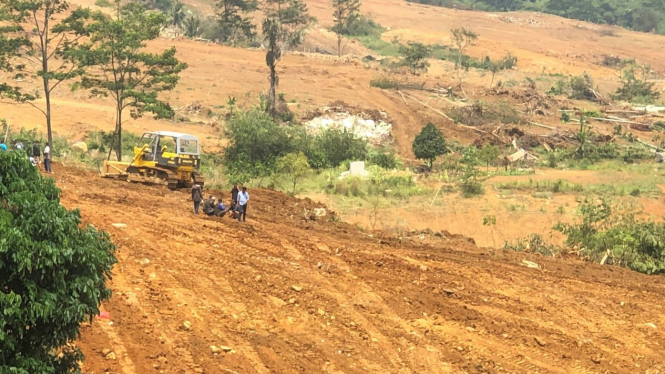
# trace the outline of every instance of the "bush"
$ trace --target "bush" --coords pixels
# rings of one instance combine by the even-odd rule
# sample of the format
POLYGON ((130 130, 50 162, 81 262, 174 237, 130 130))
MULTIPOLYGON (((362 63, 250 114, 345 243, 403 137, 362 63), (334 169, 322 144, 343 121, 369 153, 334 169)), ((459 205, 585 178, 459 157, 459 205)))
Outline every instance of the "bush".
POLYGON ((566 245, 580 248, 584 257, 593 262, 602 262, 630 268, 636 271, 648 274, 663 274, 665 270, 665 243, 662 239, 665 235, 665 223, 637 218, 638 214, 634 207, 627 205, 612 205, 602 198, 598 204, 592 199, 586 199, 578 208, 581 218, 577 223, 569 224, 560 222, 553 228, 567 236, 566 245))
POLYGON ((370 152, 369 157, 369 162, 382 168, 387 169, 396 169, 398 164, 394 152, 387 150, 379 150, 372 152, 370 152))
POLYGON ((80 372, 79 364, 83 357, 81 351, 69 343, 79 337, 80 324, 98 314, 100 303, 111 296, 111 291, 106 286, 106 281, 111 278, 111 270, 116 261, 114 254, 115 248, 107 234, 82 224, 78 209, 70 211, 60 205, 60 191, 51 179, 43 178, 26 158, 14 152, 0 152, 0 267, 0 371, 4 373, 61 373, 80 372))
POLYGON ((464 198, 469 198, 475 196, 484 194, 484 189, 482 185, 478 179, 478 171, 472 166, 468 166, 465 171, 465 173, 460 184, 460 190, 464 198))
POLYGON ((407 66, 411 71, 414 74, 420 71, 427 72, 427 70, 430 65, 426 58, 429 57, 430 51, 429 47, 421 43, 413 42, 409 42, 407 46, 400 46, 400 53, 404 56, 401 63, 403 66, 407 66))
POLYGON ((278 158, 294 151, 294 144, 292 136, 287 127, 278 125, 265 111, 255 109, 247 112, 236 112, 227 123, 226 129, 229 143, 224 152, 224 163, 233 182, 243 183, 253 178, 264 178, 274 173, 278 158))
MULTIPOLYGON (((313 147, 308 151, 311 153, 317 153, 324 158, 326 167, 338 167, 345 161, 349 160, 354 161, 361 161, 367 159, 368 149, 367 140, 358 137, 354 134, 345 130, 330 129, 326 129, 314 139, 313 147)), ((307 152, 308 160, 310 157, 307 152)))
POLYGON ((519 238, 515 244, 509 244, 507 241, 504 246, 504 249, 512 250, 522 252, 536 253, 545 256, 549 257, 553 257, 557 255, 560 251, 553 245, 549 244, 538 234, 531 234, 524 238, 519 238))
POLYGON ((645 77, 650 69, 645 66, 636 66, 634 65, 624 70, 622 78, 622 84, 612 96, 615 100, 624 100, 632 103, 647 104, 652 104, 660 97, 660 93, 654 89, 655 82, 648 82, 645 77))
MULTIPOLYGON (((342 29, 340 33, 343 35, 352 37, 371 36, 379 36, 383 33, 384 29, 381 25, 370 18, 364 16, 364 15, 360 15, 356 17, 342 29)), ((330 30, 337 33, 338 26, 336 23, 330 30)))

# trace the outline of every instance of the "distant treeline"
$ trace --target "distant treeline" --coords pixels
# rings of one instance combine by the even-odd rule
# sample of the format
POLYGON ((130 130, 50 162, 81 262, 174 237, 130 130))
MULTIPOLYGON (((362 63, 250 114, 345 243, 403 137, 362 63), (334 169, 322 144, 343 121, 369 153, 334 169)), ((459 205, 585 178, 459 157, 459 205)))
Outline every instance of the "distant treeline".
POLYGON ((602 24, 618 25, 624 27, 643 32, 655 32, 665 35, 665 0, 660 0, 406 0, 412 2, 461 9, 492 11, 509 11, 524 10, 537 11, 557 15, 568 18, 602 24))

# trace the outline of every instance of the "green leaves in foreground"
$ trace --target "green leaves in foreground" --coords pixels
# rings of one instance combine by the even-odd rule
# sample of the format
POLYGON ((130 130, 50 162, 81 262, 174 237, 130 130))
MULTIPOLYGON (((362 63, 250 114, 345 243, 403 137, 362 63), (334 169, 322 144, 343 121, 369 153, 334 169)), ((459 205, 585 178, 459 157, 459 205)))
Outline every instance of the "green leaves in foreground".
POLYGON ((83 226, 78 210, 70 211, 60 205, 59 192, 52 179, 42 177, 24 156, 16 152, 2 152, 0 156, 0 373, 35 374, 52 374, 79 372, 78 364, 83 358, 81 352, 69 344, 80 336, 79 325, 99 313, 99 304, 111 296, 111 292, 106 286, 106 281, 111 278, 111 270, 116 261, 114 254, 115 248, 106 233, 89 226, 83 226))
POLYGON ((567 236, 566 245, 579 247, 584 255, 594 262, 602 262, 605 257, 604 264, 613 264, 629 268, 636 271, 648 274, 665 274, 665 222, 656 222, 639 218, 635 209, 631 206, 611 204, 602 198, 598 202, 592 199, 586 199, 578 208, 581 218, 579 222, 571 224, 560 222, 553 228, 567 236))

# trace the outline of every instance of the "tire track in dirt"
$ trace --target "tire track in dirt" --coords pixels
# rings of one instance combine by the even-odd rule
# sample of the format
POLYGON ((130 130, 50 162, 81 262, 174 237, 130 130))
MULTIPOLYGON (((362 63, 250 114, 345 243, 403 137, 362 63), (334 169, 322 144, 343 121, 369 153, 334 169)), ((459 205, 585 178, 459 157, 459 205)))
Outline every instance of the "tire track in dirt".
POLYGON ((164 191, 157 187, 98 180, 88 172, 68 169, 56 178, 64 188, 63 205, 80 207, 85 221, 107 230, 120 248, 113 297, 105 306, 112 313, 113 329, 120 341, 114 344, 127 350, 127 360, 107 361, 97 353, 113 340, 95 321, 92 328, 84 329, 81 346, 88 357, 87 372, 152 372, 157 365, 163 373, 273 372, 278 373, 346 372, 459 373, 543 372, 622 373, 663 370, 665 337, 659 330, 665 321, 662 305, 665 283, 661 278, 644 276, 622 269, 592 265, 568 260, 552 260, 521 253, 480 250, 463 239, 408 238, 401 241, 385 233, 367 234, 350 225, 315 220, 302 213, 318 205, 266 190, 252 191, 253 204, 247 225, 227 219, 210 219, 191 215, 186 193, 164 191), (230 345, 236 352, 213 355, 209 345, 230 345), (541 264, 541 271, 521 265, 522 258, 541 264), (113 221, 129 224, 122 230, 111 227, 113 221), (87 181, 85 192, 73 187, 87 181), (187 319, 192 328, 182 328, 187 319))

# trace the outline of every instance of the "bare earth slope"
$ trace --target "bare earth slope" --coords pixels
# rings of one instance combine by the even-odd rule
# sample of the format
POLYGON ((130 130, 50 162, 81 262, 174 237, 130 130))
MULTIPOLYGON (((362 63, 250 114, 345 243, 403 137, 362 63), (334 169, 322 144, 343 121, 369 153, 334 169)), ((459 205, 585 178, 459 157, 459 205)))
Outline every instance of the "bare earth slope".
POLYGON ((347 224, 312 218, 311 210, 319 206, 307 200, 298 200, 270 190, 252 190, 248 222, 242 225, 230 219, 212 219, 192 215, 187 192, 172 192, 159 187, 100 179, 90 172, 56 166, 56 182, 63 189, 62 203, 69 208, 80 208, 84 221, 108 231, 119 248, 113 283, 114 297, 102 307, 110 313, 110 319, 96 318, 92 325, 84 328, 80 345, 87 357, 84 369, 87 373, 383 373, 601 373, 652 373, 664 369, 663 337, 665 282, 662 277, 649 277, 621 269, 564 260, 555 261, 513 252, 480 250, 467 239, 415 235, 402 241, 377 232, 371 235, 347 224), (524 259, 540 264, 540 270, 523 266, 524 259), (115 359, 104 358, 105 349, 113 351, 115 359), (113 227, 112 223, 127 223, 126 228, 113 227), (221 351, 214 355, 212 345, 221 351))

